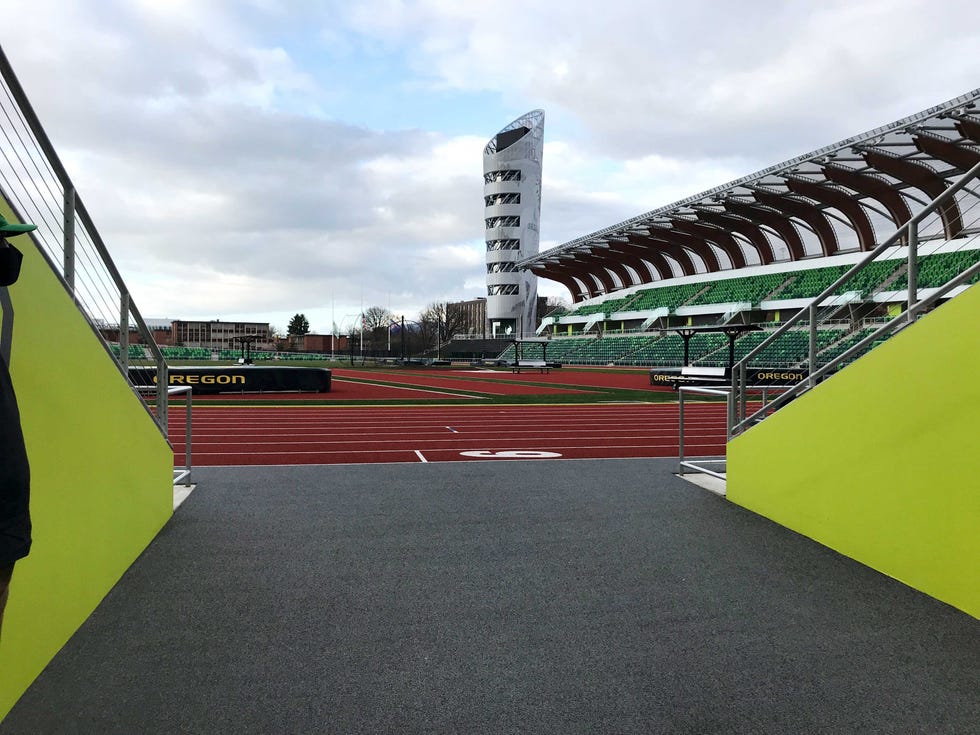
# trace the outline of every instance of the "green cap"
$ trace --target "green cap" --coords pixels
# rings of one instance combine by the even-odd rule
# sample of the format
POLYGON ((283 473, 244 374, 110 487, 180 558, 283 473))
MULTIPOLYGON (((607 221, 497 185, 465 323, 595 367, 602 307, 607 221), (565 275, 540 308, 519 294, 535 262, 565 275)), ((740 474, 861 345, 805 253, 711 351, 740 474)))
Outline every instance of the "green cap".
POLYGON ((1 214, 0 216, 0 235, 15 235, 36 230, 36 225, 30 224, 9 223, 1 214))

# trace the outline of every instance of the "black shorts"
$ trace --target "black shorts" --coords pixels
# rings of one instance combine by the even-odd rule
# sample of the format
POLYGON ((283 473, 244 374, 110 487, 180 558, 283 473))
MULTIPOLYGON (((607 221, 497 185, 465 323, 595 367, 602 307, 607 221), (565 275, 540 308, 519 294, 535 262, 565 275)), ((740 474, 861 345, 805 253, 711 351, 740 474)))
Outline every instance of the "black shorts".
POLYGON ((31 522, 29 512, 30 471, 21 428, 19 413, 13 388, 5 361, 0 356, 0 567, 8 566, 29 553, 31 542, 31 522))

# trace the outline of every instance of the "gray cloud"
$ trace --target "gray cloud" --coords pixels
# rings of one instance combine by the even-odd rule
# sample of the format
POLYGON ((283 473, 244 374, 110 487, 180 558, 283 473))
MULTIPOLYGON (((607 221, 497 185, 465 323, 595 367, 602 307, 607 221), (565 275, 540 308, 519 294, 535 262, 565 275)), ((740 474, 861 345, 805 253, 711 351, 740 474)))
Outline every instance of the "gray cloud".
POLYGON ((454 136, 426 129, 374 130, 336 114, 337 101, 351 95, 342 80, 303 67, 303 57, 346 58, 357 47, 400 54, 419 87, 492 93, 516 109, 547 108, 547 140, 564 137, 565 145, 546 152, 542 221, 543 245, 560 243, 745 173, 926 107, 970 88, 980 76, 973 5, 950 0, 941 13, 919 1, 691 3, 606 2, 523 3, 500 0, 492 14, 509 22, 487 22, 487 8, 478 4, 376 0, 348 3, 255 2, 132 3, 119 0, 69 5, 55 0, 12 0, 18 33, 0 30, 5 49, 146 315, 194 316, 320 310, 339 302, 343 311, 387 301, 407 313, 437 299, 474 297, 483 293, 481 148, 489 133, 509 120, 487 120, 487 129, 454 136), (286 41, 302 34, 313 47, 296 51, 286 41))
POLYGON ((494 5, 494 15, 513 22, 487 23, 483 6, 454 7, 451 11, 436 1, 397 6, 403 12, 386 14, 387 22, 375 22, 378 3, 358 3, 355 18, 361 32, 408 41, 418 70, 437 75, 439 83, 458 88, 516 91, 553 113, 573 115, 589 132, 594 152, 629 158, 657 153, 692 160, 737 154, 770 163, 902 116, 974 88, 980 78, 980 28, 965 19, 977 17, 974 4, 965 0, 944 2, 941 12, 928 0, 830 0, 819 3, 776 2, 720 3, 707 0, 683 3, 645 1, 536 3, 502 0, 494 5))

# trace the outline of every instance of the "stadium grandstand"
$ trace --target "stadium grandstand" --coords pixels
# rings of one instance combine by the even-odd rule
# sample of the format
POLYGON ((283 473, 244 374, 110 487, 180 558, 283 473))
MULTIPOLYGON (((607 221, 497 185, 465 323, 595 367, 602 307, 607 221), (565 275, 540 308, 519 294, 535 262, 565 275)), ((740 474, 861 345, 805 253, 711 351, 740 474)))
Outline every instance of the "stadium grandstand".
POLYGON ((348 387, 392 391, 394 404, 198 405, 199 433, 212 441, 212 462, 193 475, 204 488, 173 513, 190 489, 192 400, 170 410, 169 361, 231 360, 255 333, 229 335, 224 344, 158 344, 160 326, 143 319, 67 171, 0 49, 0 214, 15 233, 24 258, 16 285, 0 288, 0 351, 9 367, 30 462, 34 546, 15 571, 0 644, 0 733, 360 732, 970 732, 977 721, 976 676, 980 546, 975 437, 980 395, 976 382, 980 209, 980 91, 523 259, 522 268, 567 286, 574 308, 543 320, 535 338, 514 346, 528 359, 625 367, 577 372, 643 383, 642 366, 727 368, 724 401, 691 408, 690 435, 727 452, 721 498, 677 478, 683 402, 646 384, 636 400, 597 402, 588 387, 561 385, 562 371, 523 376, 487 370, 492 387, 529 393, 443 394, 442 375, 378 386, 375 373, 348 371, 348 387), (749 367, 805 366, 804 379, 761 408, 746 377, 749 367), (589 423, 588 442, 610 453, 577 457, 526 445, 548 407, 562 449, 589 423), (642 456, 621 454, 625 422, 639 427, 642 456), (544 384, 583 403, 538 405, 544 384), (130 361, 150 363, 153 386, 134 382, 130 361), (413 442, 405 460, 388 460, 396 442, 413 442), (351 442, 366 448, 367 462, 349 460, 351 442), (256 452, 249 436, 277 448, 256 452))
MULTIPOLYGON (((977 568, 980 524, 975 495, 976 459, 961 470, 938 469, 930 457, 970 455, 980 402, 976 388, 978 292, 972 286, 980 277, 980 93, 980 88, 928 109, 567 242, 518 263, 524 269, 567 286, 574 308, 542 320, 538 333, 549 337, 547 356, 568 363, 680 367, 679 376, 712 374, 697 368, 723 368, 720 378, 706 379, 728 403, 728 446, 720 472, 703 463, 681 462, 681 472, 697 470, 731 500, 964 609, 980 612, 980 590, 966 569, 977 568), (750 408, 753 368, 800 368, 776 400, 750 408)), ((522 345, 527 358, 537 345, 522 345)))
MULTIPOLYGON (((947 102, 594 232, 520 261, 520 267, 566 286, 574 308, 542 319, 537 333, 553 338, 547 354, 570 364, 682 366, 684 352, 675 328, 733 324, 758 324, 764 331, 744 334, 736 343, 736 354, 741 357, 772 334, 786 318, 804 308, 980 161, 980 119, 976 110, 980 89, 947 102)), ((838 286, 819 303, 818 359, 823 362, 836 356, 866 330, 898 313, 908 301, 909 263, 907 242, 902 240, 885 249, 855 277, 838 286)), ((977 196, 968 186, 925 219, 918 232, 915 288, 925 297, 980 261, 977 196)), ((801 327, 781 336, 778 343, 753 358, 772 367, 795 367, 808 363, 808 330, 801 327)), ((703 335, 694 342, 689 357, 693 365, 720 366, 727 350, 722 335, 703 335)), ((951 298, 977 280, 975 276, 944 297, 951 298)), ((500 357, 513 358, 513 346, 500 357)))

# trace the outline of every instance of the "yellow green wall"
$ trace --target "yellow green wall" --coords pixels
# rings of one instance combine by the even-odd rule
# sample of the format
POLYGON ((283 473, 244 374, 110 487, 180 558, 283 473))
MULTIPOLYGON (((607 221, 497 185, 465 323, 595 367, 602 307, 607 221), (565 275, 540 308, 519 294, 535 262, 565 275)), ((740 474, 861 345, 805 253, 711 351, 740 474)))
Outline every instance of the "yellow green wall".
POLYGON ((727 498, 980 618, 980 453, 978 449, 980 406, 980 342, 977 337, 980 320, 980 288, 972 287, 728 444, 727 498))
MULTIPOLYGON (((0 639, 0 720, 172 515, 172 451, 30 239, 23 234, 10 239, 25 255, 20 280, 9 288, 15 315, 10 369, 18 399, 32 475, 31 502, 34 544, 30 555, 16 564, 0 639)), ((0 213, 14 221, 7 204, 0 199, 0 213)))

